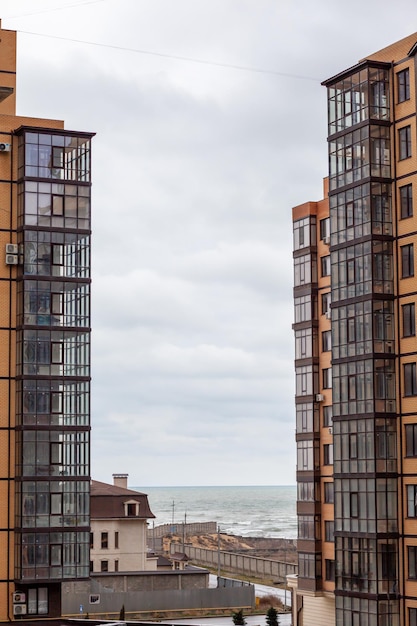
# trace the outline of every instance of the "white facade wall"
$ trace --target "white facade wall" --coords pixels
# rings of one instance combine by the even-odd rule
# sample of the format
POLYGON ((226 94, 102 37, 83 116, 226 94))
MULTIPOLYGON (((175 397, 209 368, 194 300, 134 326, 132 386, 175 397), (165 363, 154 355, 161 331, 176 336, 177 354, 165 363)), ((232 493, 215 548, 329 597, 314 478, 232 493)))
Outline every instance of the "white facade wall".
POLYGON ((129 572, 142 571, 156 569, 155 560, 151 559, 148 563, 147 554, 147 520, 129 517, 116 519, 91 519, 91 531, 93 535, 93 546, 90 552, 90 560, 93 564, 93 573, 102 571, 102 561, 108 561, 108 572, 117 571, 115 564, 118 560, 118 571, 129 572), (102 549, 101 545, 102 533, 108 533, 108 547, 102 549), (116 545, 116 533, 118 533, 118 549, 116 545))

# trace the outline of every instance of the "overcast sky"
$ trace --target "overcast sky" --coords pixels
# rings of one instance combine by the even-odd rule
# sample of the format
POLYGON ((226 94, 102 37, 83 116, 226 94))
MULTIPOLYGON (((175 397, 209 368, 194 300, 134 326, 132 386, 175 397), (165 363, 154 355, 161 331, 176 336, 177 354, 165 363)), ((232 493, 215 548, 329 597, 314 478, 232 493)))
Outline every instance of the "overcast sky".
POLYGON ((92 476, 109 483, 113 472, 128 472, 131 486, 294 484, 295 476, 291 207, 322 196, 322 179, 327 173, 326 93, 320 82, 356 63, 361 58, 417 30, 417 0, 389 0, 87 0, 1 0, 2 27, 18 31, 18 114, 65 120, 67 130, 95 131, 93 158, 92 476))

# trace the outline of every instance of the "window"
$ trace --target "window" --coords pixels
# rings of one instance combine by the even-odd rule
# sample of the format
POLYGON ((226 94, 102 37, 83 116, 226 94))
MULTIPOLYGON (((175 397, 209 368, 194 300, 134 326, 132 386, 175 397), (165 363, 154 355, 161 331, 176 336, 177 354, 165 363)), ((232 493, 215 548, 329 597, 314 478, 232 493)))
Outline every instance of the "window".
POLYGON ((415 303, 409 303, 402 306, 403 337, 415 336, 415 303))
POLYGON ((409 245, 402 246, 401 249, 402 274, 402 278, 405 278, 414 276, 414 263, 413 244, 407 244, 409 245))
POLYGON ((101 548, 103 549, 107 549, 108 547, 108 532, 102 532, 101 535, 101 548))
POLYGON ((92 561, 90 561, 90 572, 93 572, 94 570, 94 562, 92 561))
POLYGON ((119 571, 119 561, 117 560, 115 560, 114 565, 114 571, 117 572, 119 571))
POLYGON ((408 578, 413 579, 417 579, 417 546, 408 546, 408 578))
POLYGON ((329 330, 327 331, 323 331, 322 334, 322 352, 326 352, 331 350, 331 331, 329 330))
POLYGON ((417 485, 407 485, 407 515, 409 518, 413 518, 417 517, 417 485))
POLYGON ((114 538, 114 545, 115 549, 118 549, 119 547, 119 532, 117 531, 115 531, 114 538))
POLYGON ((326 389, 330 389, 332 386, 332 368, 326 368, 322 370, 323 380, 323 388, 326 389))
POLYGON ((322 314, 326 314, 330 309, 331 298, 331 294, 332 293, 328 292, 321 295, 322 312, 321 310, 322 314))
POLYGON ((331 581, 335 581, 335 560, 325 559, 325 574, 326 580, 331 581))
POLYGON ((323 409, 323 426, 327 427, 332 426, 332 405, 328 406, 324 406, 323 409))
POLYGON ((409 626, 417 626, 417 608, 411 607, 408 609, 409 619, 409 623, 408 621, 409 626))
POLYGON ((136 516, 137 514, 137 507, 136 503, 127 503, 127 516, 136 516))
POLYGON ((108 572, 108 562, 107 560, 103 560, 100 562, 101 568, 101 572, 108 572))
POLYGON ((406 457, 413 457, 417 456, 417 424, 408 424, 405 426, 406 442, 406 457))
POLYGON ((407 68, 397 73, 397 81, 398 103, 400 103, 410 99, 410 86, 409 69, 407 68))
POLYGON ((92 532, 90 532, 90 549, 93 549, 94 547, 94 533, 92 532))
POLYGON ((330 235, 330 218, 327 218, 320 220, 320 239, 323 240, 327 241, 329 239, 330 235))
POLYGON ((359 497, 358 493, 354 492, 353 491, 350 495, 350 517, 354 518, 358 518, 359 516, 359 497))
POLYGON ((413 396, 417 395, 417 390, 416 367, 416 363, 408 363, 404 365, 404 396, 413 396))
POLYGON ((325 503, 334 503, 334 486, 333 482, 325 482, 324 485, 324 499, 325 503))
POLYGON ((411 157, 411 126, 409 125, 402 128, 398 130, 399 146, 399 159, 402 160, 411 157))
POLYGON ((321 276, 324 277, 326 276, 330 276, 331 270, 330 259, 330 255, 326 255, 328 256, 321 257, 321 276))
POLYGON ((323 448, 324 464, 325 465, 333 465, 333 444, 324 444, 323 448))
POLYGON ((325 521, 325 541, 328 542, 334 542, 334 521, 325 521))
POLYGON ((412 183, 404 186, 400 187, 400 201, 401 219, 409 218, 409 217, 413 216, 413 208, 412 187, 412 183))

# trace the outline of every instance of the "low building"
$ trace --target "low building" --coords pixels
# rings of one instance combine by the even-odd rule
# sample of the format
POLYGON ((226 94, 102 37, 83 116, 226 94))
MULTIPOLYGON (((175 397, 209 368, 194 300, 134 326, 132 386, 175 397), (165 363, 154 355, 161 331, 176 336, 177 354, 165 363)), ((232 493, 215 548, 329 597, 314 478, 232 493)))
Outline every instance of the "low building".
POLYGON ((140 572, 157 569, 157 557, 147 557, 147 521, 155 517, 150 509, 147 494, 127 488, 128 474, 113 474, 113 485, 97 481, 91 481, 91 500, 90 572, 140 572))

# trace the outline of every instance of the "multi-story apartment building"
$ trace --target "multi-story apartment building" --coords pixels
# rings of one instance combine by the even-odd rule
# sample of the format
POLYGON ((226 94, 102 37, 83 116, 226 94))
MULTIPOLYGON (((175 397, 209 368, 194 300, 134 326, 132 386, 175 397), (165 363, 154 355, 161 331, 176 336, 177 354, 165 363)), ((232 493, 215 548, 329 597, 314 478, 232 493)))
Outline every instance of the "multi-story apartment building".
POLYGON ((295 362, 296 384, 299 576, 294 585, 294 625, 299 626, 417 626, 417 352, 416 325, 417 277, 414 255, 417 238, 417 141, 416 57, 417 33, 363 59, 356 65, 327 80, 329 169, 324 201, 305 203, 293 209, 294 245, 295 362))
POLYGON ((62 121, 16 116, 16 33, 0 27, 0 437, 0 622, 19 617, 60 616, 61 582, 89 577, 89 466, 90 306, 90 153, 91 133, 66 131, 62 121))

